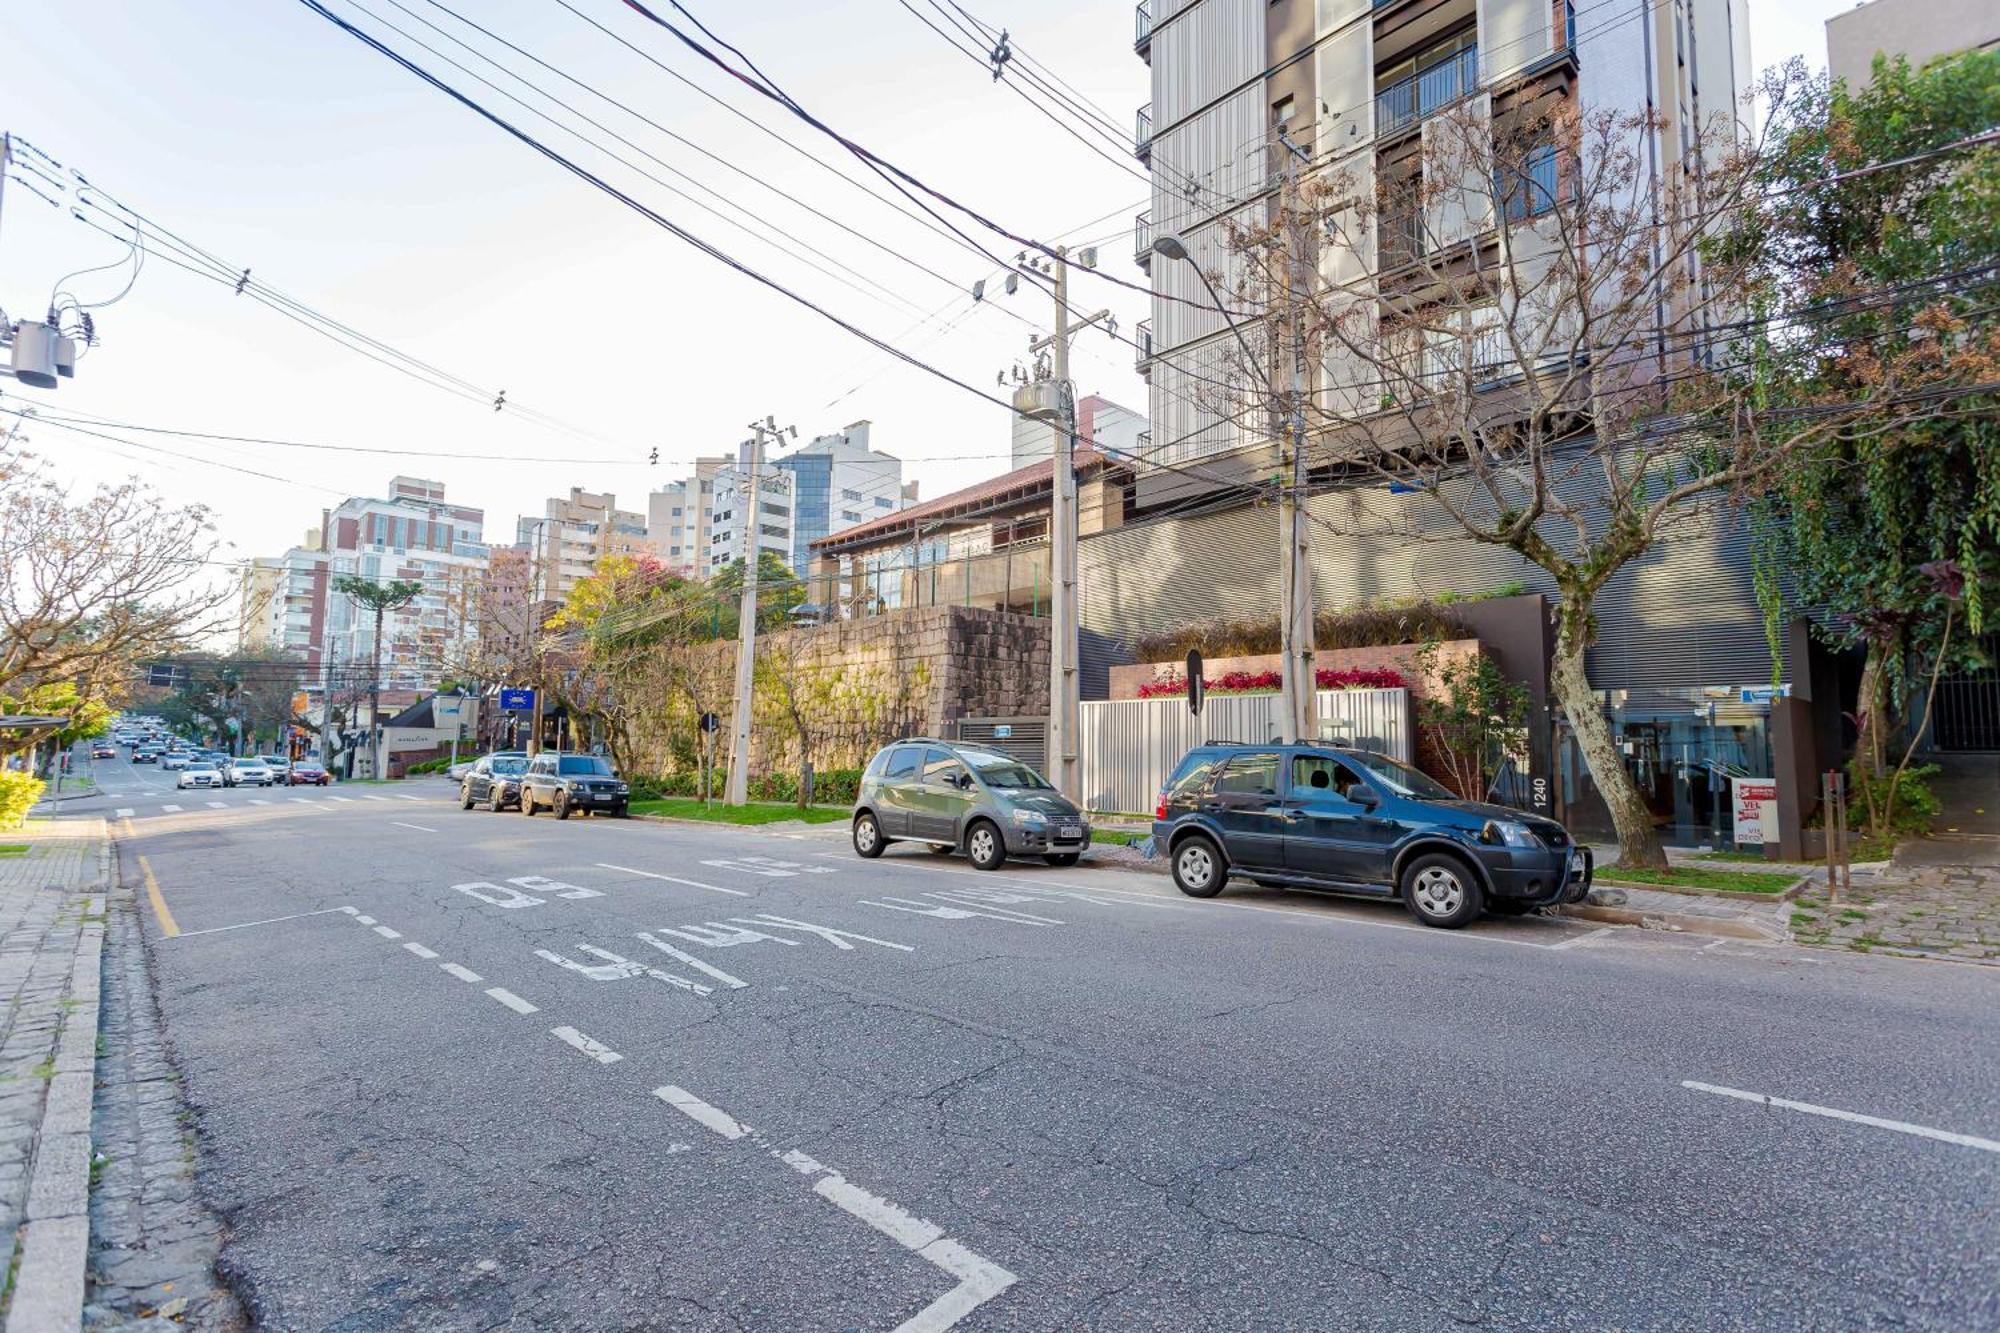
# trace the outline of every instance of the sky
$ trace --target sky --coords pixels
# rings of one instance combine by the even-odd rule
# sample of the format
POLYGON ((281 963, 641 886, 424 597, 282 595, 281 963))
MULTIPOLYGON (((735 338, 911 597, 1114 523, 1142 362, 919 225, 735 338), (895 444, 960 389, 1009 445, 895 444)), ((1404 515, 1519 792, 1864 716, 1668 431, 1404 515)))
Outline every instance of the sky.
MULTIPOLYGON (((806 439, 860 419, 932 497, 1007 468, 1006 410, 891 357, 628 210, 292 0, 70 0, 0 9, 0 123, 117 200, 260 283, 478 388, 465 397, 411 379, 153 253, 121 299, 94 312, 101 342, 53 392, 0 380, 0 405, 144 426, 334 446, 315 450, 103 428, 116 442, 31 421, 21 433, 55 477, 83 487, 137 475, 173 503, 212 509, 225 560, 281 552, 348 495, 381 495, 399 472, 443 481, 451 501, 485 508, 488 541, 512 541, 516 517, 575 486, 614 492, 626 509, 689 471, 694 456, 731 450, 767 414, 806 439)), ((974 241, 962 242, 867 195, 896 196, 833 141, 746 89, 615 0, 324 0, 324 4, 711 245, 867 331, 989 393, 1052 315, 1048 298, 1028 288, 973 304, 968 289, 983 277, 991 290, 1020 246, 934 204, 974 241), (587 145, 416 44, 414 37, 591 138, 587 145), (557 107, 438 31, 514 68, 575 109, 557 107), (547 63, 540 67, 453 18, 452 9, 547 63), (600 22, 666 71, 569 11, 600 22)), ((1130 234, 1147 193, 1139 164, 1100 137, 1101 155, 1050 122, 910 11, 950 30, 931 0, 764 0, 750 5, 685 4, 821 120, 1019 236, 1099 244, 1099 273, 1144 286, 1130 234)), ((972 16, 1008 31, 1013 50, 1058 74, 1122 138, 1149 89, 1125 0, 961 0, 972 16)), ((64 285, 86 304, 114 298, 132 275, 130 248, 9 182, 0 214, 0 309, 38 319, 65 274, 107 264, 64 285)), ((1823 67, 1827 0, 1750 0, 1752 57, 1759 69, 1794 55, 1823 67)), ((1130 346, 1092 332, 1079 337, 1072 370, 1080 389, 1145 409, 1130 346)), ((1086 311, 1109 306, 1126 336, 1147 311, 1144 293, 1084 274, 1071 300, 1086 311)))

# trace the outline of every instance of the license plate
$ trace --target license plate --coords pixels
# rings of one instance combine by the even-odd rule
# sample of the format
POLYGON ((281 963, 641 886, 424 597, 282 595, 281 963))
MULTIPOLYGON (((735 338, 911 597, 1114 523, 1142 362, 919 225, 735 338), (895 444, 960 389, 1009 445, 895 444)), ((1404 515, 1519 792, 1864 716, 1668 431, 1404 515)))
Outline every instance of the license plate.
POLYGON ((1056 832, 1057 839, 1074 840, 1082 838, 1082 826, 1077 824, 1059 825, 1056 832))

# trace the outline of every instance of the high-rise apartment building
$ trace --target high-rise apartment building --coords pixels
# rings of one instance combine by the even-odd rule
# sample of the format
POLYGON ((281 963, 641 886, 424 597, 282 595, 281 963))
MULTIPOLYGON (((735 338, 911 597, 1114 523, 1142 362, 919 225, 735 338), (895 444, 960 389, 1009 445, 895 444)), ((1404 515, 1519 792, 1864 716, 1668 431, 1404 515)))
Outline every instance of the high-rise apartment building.
POLYGON ((673 573, 686 577, 693 575, 699 562, 695 550, 695 535, 701 522, 698 483, 689 478, 661 486, 649 494, 646 527, 653 552, 673 573))
MULTIPOLYGON (((1262 222, 1278 194, 1281 172, 1338 174, 1360 197, 1435 165, 1423 152, 1434 120, 1448 113, 1492 124, 1547 114, 1555 99, 1569 99, 1586 119, 1602 112, 1654 119, 1640 152, 1655 183, 1670 180, 1713 119, 1736 116, 1750 76, 1745 0, 1138 0, 1136 48, 1152 68, 1152 102, 1137 113, 1134 148, 1153 176, 1151 207, 1137 219, 1136 256, 1155 289, 1151 317, 1138 331, 1141 368, 1150 381, 1151 460, 1174 465, 1243 453, 1245 465, 1271 432, 1263 413, 1233 411, 1208 388, 1241 375, 1230 329, 1203 285, 1201 272, 1228 278, 1237 269, 1227 244, 1229 221, 1262 222), (1177 236, 1194 263, 1152 256, 1153 239, 1177 236)), ((1477 218, 1493 216, 1490 181, 1426 181, 1403 197, 1426 199, 1441 217, 1381 217, 1370 253, 1344 255, 1327 281, 1364 285, 1413 245, 1479 242, 1477 218)), ((1536 189, 1560 189, 1563 169, 1555 149, 1533 162, 1536 189)), ((1140 503, 1173 488, 1176 477, 1141 475, 1140 503)), ((1338 365, 1309 370, 1321 389, 1344 373, 1338 365)))
POLYGON ((239 574, 239 595, 237 651, 247 654, 263 654, 275 651, 282 640, 283 604, 281 592, 284 570, 283 558, 256 557, 243 566, 239 574))
POLYGON ((601 557, 614 554, 656 553, 645 514, 618 509, 613 493, 593 493, 573 486, 567 496, 547 499, 541 517, 522 516, 517 523, 516 542, 529 548, 535 572, 535 596, 542 602, 560 603, 579 582, 590 575, 601 557))
POLYGON ((1829 73, 1857 90, 1872 80, 1872 62, 1877 55, 1906 57, 1915 68, 1936 59, 1966 51, 2000 50, 2000 7, 1987 0, 1871 0, 1826 20, 1829 73))
POLYGON ((793 517, 788 565, 801 575, 809 568, 811 541, 894 512, 906 503, 901 460, 870 447, 871 423, 865 420, 850 424, 839 432, 822 435, 776 460, 775 467, 792 479, 791 497, 793 517))
MULTIPOLYGON (((343 678, 374 661, 374 614, 331 586, 340 576, 351 575, 379 583, 401 580, 420 582, 423 590, 414 601, 385 615, 382 638, 382 683, 385 688, 432 688, 478 637, 480 593, 489 557, 483 537, 484 511, 447 502, 442 483, 398 476, 392 480, 388 498, 352 498, 324 514, 316 552, 296 551, 301 579, 312 589, 299 628, 320 663, 343 678)), ((289 599, 286 620, 294 619, 289 599)))

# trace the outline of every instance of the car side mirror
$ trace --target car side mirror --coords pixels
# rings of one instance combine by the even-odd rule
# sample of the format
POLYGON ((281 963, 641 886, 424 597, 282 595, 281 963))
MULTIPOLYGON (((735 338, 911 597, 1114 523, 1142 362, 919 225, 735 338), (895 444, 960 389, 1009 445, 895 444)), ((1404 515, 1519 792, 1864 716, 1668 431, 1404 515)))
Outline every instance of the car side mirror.
POLYGON ((1362 784, 1356 784, 1350 791, 1349 799, 1353 804, 1366 808, 1372 808, 1380 804, 1380 798, 1372 788, 1362 784))

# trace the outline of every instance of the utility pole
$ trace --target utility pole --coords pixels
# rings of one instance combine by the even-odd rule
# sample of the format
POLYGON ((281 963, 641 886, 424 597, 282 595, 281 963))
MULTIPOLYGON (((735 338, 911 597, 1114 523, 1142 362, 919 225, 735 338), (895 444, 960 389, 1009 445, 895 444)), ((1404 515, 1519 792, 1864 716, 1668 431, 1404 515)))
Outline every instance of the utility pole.
POLYGON ((797 427, 778 428, 772 415, 759 422, 752 422, 747 475, 742 486, 743 576, 739 610, 739 638, 730 769, 724 803, 732 807, 746 804, 752 721, 757 603, 761 548, 758 541, 761 496, 760 483, 766 434, 780 442, 788 429, 795 440, 797 427))
MULTIPOLYGON (((1306 388, 1304 337, 1295 285, 1304 271, 1304 255, 1291 253, 1293 244, 1304 246, 1302 229, 1291 224, 1297 198, 1297 167, 1287 159, 1282 172, 1279 199, 1281 235, 1288 238, 1281 292, 1288 326, 1287 348, 1291 364, 1290 389, 1286 406, 1286 432, 1290 453, 1290 483, 1281 490, 1280 517, 1285 548, 1281 565, 1282 692, 1286 709, 1280 740, 1286 744, 1317 740, 1314 583, 1311 562, 1310 516, 1307 507, 1308 468, 1304 411, 1306 388)), ((1281 128, 1277 136, 1289 156, 1310 160, 1281 128)))
MULTIPOLYGON (((1049 716, 1046 733, 1046 777, 1070 800, 1081 800, 1078 739, 1080 725, 1077 586, 1076 576, 1078 531, 1075 455, 1077 424, 1076 394, 1069 372, 1070 339, 1076 331, 1111 321, 1111 311, 1105 309, 1072 324, 1069 300, 1069 253, 1066 247, 1056 247, 1053 262, 1044 261, 1039 270, 1053 278, 1054 324, 1050 335, 1030 341, 1030 354, 1050 353, 1050 380, 1025 384, 1016 394, 1017 411, 1054 424, 1050 523, 1051 561, 1049 716), (1053 403, 1043 396, 1044 383, 1053 391, 1053 403)), ((1095 250, 1087 250, 1079 257, 1087 267, 1094 267, 1095 250)))

